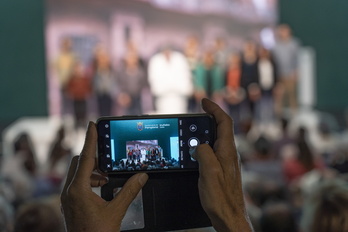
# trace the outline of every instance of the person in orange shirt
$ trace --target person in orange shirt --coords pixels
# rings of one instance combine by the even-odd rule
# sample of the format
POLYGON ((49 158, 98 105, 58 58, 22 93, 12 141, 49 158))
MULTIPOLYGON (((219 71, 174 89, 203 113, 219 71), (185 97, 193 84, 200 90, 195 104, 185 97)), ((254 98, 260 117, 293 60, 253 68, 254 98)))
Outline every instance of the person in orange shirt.
POLYGON ((91 93, 91 82, 90 78, 86 73, 81 62, 77 61, 74 65, 72 73, 70 79, 69 77, 68 90, 67 88, 68 95, 73 101, 74 110, 75 124, 76 127, 84 127, 86 123, 87 113, 87 100, 91 93))
POLYGON ((245 96, 245 91, 241 88, 240 84, 241 74, 241 56, 237 53, 232 53, 229 58, 226 77, 226 90, 225 101, 228 107, 229 114, 234 120, 235 133, 239 134, 239 124, 240 118, 241 104, 245 96))

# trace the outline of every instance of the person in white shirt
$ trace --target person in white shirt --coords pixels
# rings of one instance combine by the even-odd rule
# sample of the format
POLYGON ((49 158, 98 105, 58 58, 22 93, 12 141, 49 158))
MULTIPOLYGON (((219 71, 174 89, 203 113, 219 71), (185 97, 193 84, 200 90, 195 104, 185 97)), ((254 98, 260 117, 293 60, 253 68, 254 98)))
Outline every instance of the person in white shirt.
POLYGON ((275 116, 274 101, 273 91, 276 86, 277 82, 277 73, 276 66, 271 55, 270 51, 269 51, 262 46, 259 50, 258 69, 259 85, 261 92, 261 97, 258 103, 257 110, 257 118, 260 122, 269 123, 273 121, 275 116))
POLYGON ((154 55, 149 62, 148 74, 151 91, 155 99, 155 103, 156 113, 186 113, 188 106, 188 98, 193 94, 193 88, 192 79, 188 63, 184 55, 168 48, 166 48, 161 52, 154 55))

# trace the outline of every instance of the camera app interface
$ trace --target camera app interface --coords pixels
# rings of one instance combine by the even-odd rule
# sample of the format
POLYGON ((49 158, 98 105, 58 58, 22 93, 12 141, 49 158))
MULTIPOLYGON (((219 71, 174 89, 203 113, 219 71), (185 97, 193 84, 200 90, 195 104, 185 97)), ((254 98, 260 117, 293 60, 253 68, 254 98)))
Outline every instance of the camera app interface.
POLYGON ((179 146, 178 123, 178 119, 147 119, 143 120, 130 120, 110 121, 110 136, 111 154, 113 167, 111 168, 114 170, 125 170, 129 171, 138 170, 147 170, 171 168, 179 168, 179 146))
POLYGON ((99 127, 99 133, 101 133, 99 140, 99 154, 103 156, 99 160, 106 171, 128 171, 176 169, 194 169, 198 168, 198 163, 190 156, 189 149, 201 143, 211 143, 210 137, 209 118, 172 118, 150 119, 141 119, 101 121, 99 127))

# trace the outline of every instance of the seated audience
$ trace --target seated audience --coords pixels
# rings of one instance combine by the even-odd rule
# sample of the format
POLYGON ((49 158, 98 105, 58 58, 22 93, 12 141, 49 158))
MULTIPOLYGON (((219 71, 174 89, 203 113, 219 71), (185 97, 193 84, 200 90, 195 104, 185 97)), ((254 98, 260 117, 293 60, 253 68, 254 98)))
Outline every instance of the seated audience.
POLYGON ((316 168, 323 168, 323 164, 319 160, 314 157, 312 150, 308 144, 306 140, 306 128, 300 128, 298 134, 298 138, 296 144, 298 148, 293 151, 297 154, 291 154, 287 157, 284 157, 283 164, 283 168, 284 174, 288 182, 292 182, 293 180, 297 179, 306 173, 316 168))
POLYGON ((310 195, 308 195, 303 209, 303 216, 301 222, 301 228, 303 232, 333 232, 340 231, 344 232, 348 231, 348 187, 347 182, 339 179, 334 180, 325 181, 321 183, 313 189, 310 195))
POLYGON ((265 205, 262 210, 263 210, 263 214, 261 218, 260 225, 261 223, 261 231, 264 232, 298 232, 297 227, 295 219, 293 215, 292 216, 291 208, 287 203, 283 202, 279 201, 281 202, 271 202, 265 205))
POLYGON ((59 214, 54 209, 50 204, 42 202, 33 202, 31 203, 25 204, 20 207, 17 213, 15 218, 14 231, 17 232, 63 232, 64 228, 62 227, 61 218, 59 214))

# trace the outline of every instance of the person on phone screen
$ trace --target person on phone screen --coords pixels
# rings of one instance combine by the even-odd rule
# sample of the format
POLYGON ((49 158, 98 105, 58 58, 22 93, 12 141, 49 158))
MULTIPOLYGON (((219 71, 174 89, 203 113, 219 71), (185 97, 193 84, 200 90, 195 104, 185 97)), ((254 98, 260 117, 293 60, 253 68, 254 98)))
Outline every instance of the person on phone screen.
MULTIPOLYGON (((246 211, 242 188, 241 178, 240 163, 234 140, 232 119, 216 104, 207 99, 203 99, 202 104, 203 110, 208 113, 214 115, 217 125, 217 139, 213 149, 207 144, 198 145, 193 153, 193 157, 199 162, 199 173, 200 173, 198 185, 201 203, 216 231, 244 232, 253 231, 249 218, 246 211)), ((149 176, 145 173, 139 173, 132 176, 112 201, 106 201, 92 191, 91 187, 101 186, 107 183, 108 179, 104 176, 95 173, 96 167, 96 159, 95 159, 97 139, 97 133, 95 124, 90 122, 88 126, 84 147, 80 156, 73 157, 68 173, 65 185, 61 195, 62 211, 64 215, 66 231, 119 231, 122 220, 130 204, 147 181, 149 176)))

